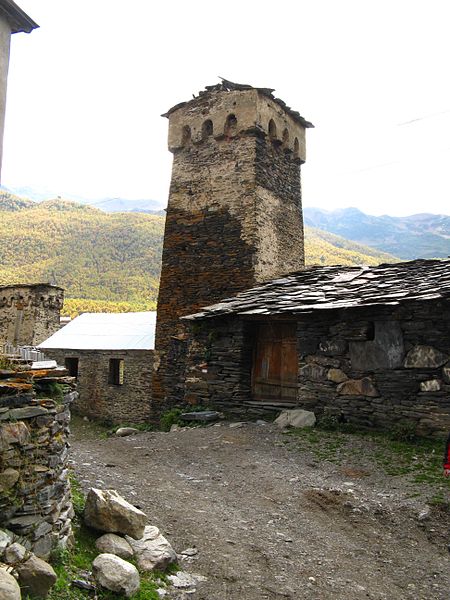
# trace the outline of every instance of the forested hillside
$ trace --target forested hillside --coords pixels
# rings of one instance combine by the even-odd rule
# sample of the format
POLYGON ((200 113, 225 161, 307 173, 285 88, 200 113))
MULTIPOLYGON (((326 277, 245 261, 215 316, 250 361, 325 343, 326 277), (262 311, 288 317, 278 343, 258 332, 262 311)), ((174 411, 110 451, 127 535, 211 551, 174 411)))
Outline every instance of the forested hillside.
MULTIPOLYGON (((89 299, 109 302, 102 308, 109 310, 115 307, 110 303, 127 302, 132 305, 127 309, 135 310, 153 307, 157 293, 164 222, 163 217, 136 213, 118 213, 110 214, 85 206, 61 200, 55 200, 19 206, 16 198, 3 194, 0 198, 0 285, 17 282, 48 282, 64 287, 68 298, 89 299)), ((92 307, 84 303, 83 311, 92 307)))
MULTIPOLYGON (((164 223, 162 216, 139 213, 107 213, 91 207, 58 199, 36 203, 1 191, 0 203, 0 285, 21 282, 50 282, 66 289, 65 313, 74 315, 84 311, 108 311, 112 312, 154 309, 156 304, 164 223)), ((306 259, 308 264, 372 264, 396 260, 390 256, 319 230, 306 228, 306 259)))

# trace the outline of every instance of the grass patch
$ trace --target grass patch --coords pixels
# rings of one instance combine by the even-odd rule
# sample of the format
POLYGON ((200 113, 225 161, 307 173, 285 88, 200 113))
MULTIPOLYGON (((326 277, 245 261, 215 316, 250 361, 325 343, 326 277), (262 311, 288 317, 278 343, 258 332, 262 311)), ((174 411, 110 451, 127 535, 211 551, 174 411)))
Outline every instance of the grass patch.
POLYGON ((388 432, 369 430, 356 430, 352 427, 349 431, 345 423, 336 426, 326 423, 325 427, 293 429, 286 432, 298 449, 311 452, 317 459, 328 461, 340 466, 360 466, 367 469, 367 462, 371 462, 372 470, 379 470, 387 476, 405 478, 407 484, 415 488, 418 495, 424 495, 431 504, 444 504, 450 493, 450 480, 443 477, 442 460, 444 449, 444 441, 418 437, 410 427, 400 427, 388 432))

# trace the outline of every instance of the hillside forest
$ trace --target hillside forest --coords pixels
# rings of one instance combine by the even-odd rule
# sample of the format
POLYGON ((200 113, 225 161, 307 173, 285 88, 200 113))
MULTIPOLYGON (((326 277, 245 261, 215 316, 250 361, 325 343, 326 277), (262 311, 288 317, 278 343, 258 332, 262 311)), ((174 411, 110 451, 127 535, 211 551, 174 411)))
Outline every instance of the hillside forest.
MULTIPOLYGON (((164 226, 164 216, 137 212, 107 213, 92 207, 59 199, 45 201, 38 203, 15 196, 7 192, 0 192, 0 284, 47 282, 64 288, 66 297, 63 314, 74 316, 83 312, 123 312, 156 309, 164 226)), ((395 261, 394 257, 321 230, 306 227, 306 261, 308 265, 353 264, 375 264, 395 261)))

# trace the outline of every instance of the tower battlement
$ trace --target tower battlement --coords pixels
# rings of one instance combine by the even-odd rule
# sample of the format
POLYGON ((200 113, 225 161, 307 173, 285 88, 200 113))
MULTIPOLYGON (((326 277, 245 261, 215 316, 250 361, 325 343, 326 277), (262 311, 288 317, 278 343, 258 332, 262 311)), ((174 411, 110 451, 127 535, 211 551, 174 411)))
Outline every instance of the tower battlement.
POLYGON ((194 144, 201 143, 211 136, 217 141, 243 135, 267 137, 275 144, 280 145, 285 152, 292 154, 292 158, 302 163, 306 161, 305 129, 314 126, 279 99, 273 96, 273 90, 237 84, 223 80, 221 84, 208 87, 192 100, 176 105, 163 115, 169 119, 168 147, 171 152, 175 153, 194 144))

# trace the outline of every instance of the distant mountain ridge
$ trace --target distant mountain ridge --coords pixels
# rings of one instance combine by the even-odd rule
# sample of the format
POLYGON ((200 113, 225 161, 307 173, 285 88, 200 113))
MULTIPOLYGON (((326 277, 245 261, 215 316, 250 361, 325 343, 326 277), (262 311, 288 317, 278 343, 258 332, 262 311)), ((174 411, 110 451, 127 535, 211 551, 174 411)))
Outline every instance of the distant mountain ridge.
POLYGON ((450 216, 424 213, 403 217, 395 217, 384 215, 379 217, 366 214, 356 208, 348 208, 329 211, 312 207, 305 207, 303 212, 305 225, 321 229, 384 252, 392 254, 406 260, 418 258, 447 258, 450 254, 450 216))
MULTIPOLYGON (((157 298, 164 227, 164 217, 131 211, 107 213, 94 207, 57 198, 40 202, 18 197, 0 190, 0 284, 42 281, 56 284, 65 288, 67 301, 64 308, 73 315, 82 310, 111 312, 117 311, 154 309, 157 298)), ((306 262, 310 265, 339 264, 346 265, 374 264, 397 261, 395 257, 360 245, 324 231, 305 228, 305 246, 306 262)))
MULTIPOLYGON (((151 214, 163 214, 164 206, 162 203, 151 199, 126 199, 117 197, 113 198, 93 199, 89 199, 81 196, 70 194, 64 194, 64 199, 70 201, 95 207, 106 212, 141 212, 151 214)), ((25 198, 38 203, 56 198, 61 198, 61 195, 51 190, 38 190, 28 187, 2 187, 0 190, 18 197, 25 198)))

